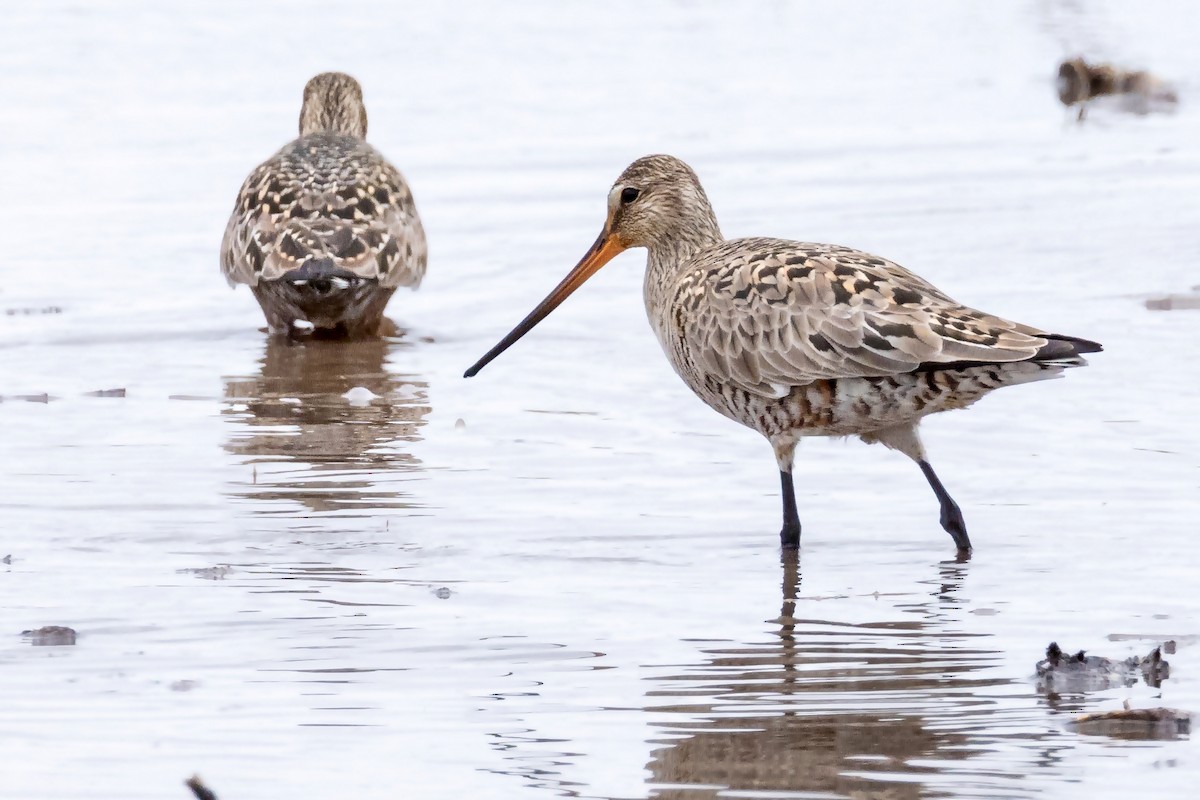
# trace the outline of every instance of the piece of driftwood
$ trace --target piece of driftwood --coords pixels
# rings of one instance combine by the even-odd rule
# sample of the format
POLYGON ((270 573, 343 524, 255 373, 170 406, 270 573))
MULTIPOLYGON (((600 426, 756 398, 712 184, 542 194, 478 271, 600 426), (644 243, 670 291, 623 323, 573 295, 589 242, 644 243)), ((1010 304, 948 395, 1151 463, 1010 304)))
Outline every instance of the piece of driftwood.
POLYGON ((1164 707, 1150 708, 1132 708, 1129 701, 1125 701, 1123 709, 1079 715, 1074 721, 1075 728, 1081 733, 1113 736, 1123 738, 1152 739, 1168 739, 1190 734, 1192 716, 1188 712, 1164 707))
POLYGON ((1088 103, 1096 98, 1109 96, 1121 98, 1120 108, 1131 113, 1144 114, 1157 110, 1170 110, 1178 103, 1178 94, 1171 85, 1149 72, 1141 70, 1125 70, 1106 63, 1090 63, 1080 56, 1063 62, 1059 69, 1057 84, 1059 100, 1067 107, 1078 107, 1078 120, 1084 119, 1088 103))

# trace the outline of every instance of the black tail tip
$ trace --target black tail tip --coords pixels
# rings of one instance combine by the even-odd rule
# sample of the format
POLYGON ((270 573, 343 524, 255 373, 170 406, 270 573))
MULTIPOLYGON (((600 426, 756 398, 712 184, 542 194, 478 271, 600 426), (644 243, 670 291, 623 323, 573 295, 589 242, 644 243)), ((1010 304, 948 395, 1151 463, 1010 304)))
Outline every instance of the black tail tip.
POLYGON ((1060 337, 1064 340, 1069 342, 1074 346, 1076 353, 1082 354, 1102 352, 1104 348, 1102 344, 1091 340, 1073 337, 1060 337))
POLYGON ((1103 346, 1097 342, 1081 338, 1059 335, 1047 335, 1047 344, 1042 347, 1034 357, 1037 361, 1060 359, 1103 351, 1103 346))

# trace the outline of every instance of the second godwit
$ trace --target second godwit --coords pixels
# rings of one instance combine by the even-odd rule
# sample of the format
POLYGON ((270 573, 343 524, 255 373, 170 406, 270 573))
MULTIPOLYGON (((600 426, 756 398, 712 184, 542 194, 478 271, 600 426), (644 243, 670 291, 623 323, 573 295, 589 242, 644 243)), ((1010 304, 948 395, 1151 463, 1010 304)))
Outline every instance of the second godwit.
POLYGON ((649 320, 671 364, 690 389, 716 411, 761 433, 772 445, 780 473, 783 503, 782 546, 798 547, 801 532, 792 474, 795 447, 802 436, 853 436, 900 451, 917 463, 941 503, 941 523, 962 554, 971 548, 963 516, 931 466, 917 431, 920 420, 931 413, 966 407, 996 388, 1054 377, 1067 368, 1086 364, 1080 354, 1102 350, 1100 343, 1049 333, 963 306, 920 277, 891 261, 846 247, 764 238, 725 240, 699 179, 688 165, 672 156, 654 155, 638 159, 623 172, 608 194, 607 220, 599 237, 568 276, 519 324, 464 374, 471 377, 535 326, 615 255, 631 247, 648 248, 643 293, 649 320))
POLYGON ((249 284, 265 315, 272 334, 368 337, 391 331, 381 314, 397 287, 418 287, 426 271, 427 243, 410 189, 398 170, 365 141, 368 120, 359 83, 344 73, 322 73, 311 79, 305 87, 299 125, 300 136, 252 171, 241 187, 222 242, 220 265, 230 285, 249 284))

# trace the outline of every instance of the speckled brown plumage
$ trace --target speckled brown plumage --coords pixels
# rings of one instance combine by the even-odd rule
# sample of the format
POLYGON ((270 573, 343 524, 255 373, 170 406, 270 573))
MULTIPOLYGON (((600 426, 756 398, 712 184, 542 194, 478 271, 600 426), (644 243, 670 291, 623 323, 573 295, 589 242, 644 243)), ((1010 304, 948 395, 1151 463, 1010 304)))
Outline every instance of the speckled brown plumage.
POLYGON ((962 515, 929 464, 916 429, 920 419, 933 413, 966 407, 996 388, 1058 376, 1065 368, 1086 364, 1080 354, 1102 349, 1095 342, 1046 332, 963 306, 925 280, 889 260, 846 247, 764 238, 725 240, 696 174, 679 159, 660 155, 641 158, 625 170, 609 193, 608 218, 603 232, 581 263, 540 306, 469 371, 473 374, 520 337, 617 252, 630 247, 648 248, 644 295, 649 320, 670 362, 687 385, 714 410, 761 433, 771 442, 780 468, 785 510, 781 538, 786 547, 798 544, 800 531, 791 474, 796 443, 805 436, 855 436, 899 450, 918 463, 941 503, 942 523, 962 552, 971 548, 962 515))
POLYGON ((222 243, 221 265, 229 284, 248 283, 262 307, 272 332, 290 334, 312 330, 355 336, 377 334, 384 308, 397 287, 417 287, 426 273, 427 243, 412 195, 401 173, 365 141, 367 119, 358 82, 342 73, 322 73, 306 85, 300 120, 300 136, 255 169, 242 185, 222 243))

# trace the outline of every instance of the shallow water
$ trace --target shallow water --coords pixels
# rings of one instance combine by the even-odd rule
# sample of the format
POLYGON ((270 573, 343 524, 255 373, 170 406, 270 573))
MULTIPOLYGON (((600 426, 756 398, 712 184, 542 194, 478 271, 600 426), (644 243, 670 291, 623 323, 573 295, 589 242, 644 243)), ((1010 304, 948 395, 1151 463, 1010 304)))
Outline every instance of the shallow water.
POLYGON ((1056 102, 1052 80, 1059 59, 1080 51, 1178 79, 1200 70, 1192 38, 1200 15, 1188 2, 968 4, 813 4, 605 3, 586 7, 550 3, 429 6, 213 5, 206 11, 42 3, 8 10, 0 36, 0 207, 9 233, 1 277, 0 367, 0 589, 0 796, 7 798, 186 797, 181 780, 198 771, 225 800, 265 797, 1107 797, 1183 795, 1200 779, 1200 756, 1191 740, 1082 735, 1070 726, 1075 714, 1134 705, 1200 710, 1195 543, 1200 504, 1198 313, 1149 311, 1144 302, 1196 286, 1200 119, 1186 81, 1177 114, 1142 117, 1095 114, 1080 126, 1056 102), (1107 350, 1064 380, 1013 389, 925 425, 930 454, 970 522, 976 556, 957 564, 923 478, 902 456, 848 442, 805 442, 797 483, 806 537, 799 563, 779 557, 777 478, 766 444, 697 403, 669 370, 643 318, 640 255, 623 255, 529 337, 470 382, 459 376, 573 265, 599 229, 607 187, 629 160, 651 151, 675 152, 697 167, 729 235, 769 234, 852 244, 904 262, 968 304, 1105 343, 1107 350), (242 176, 292 134, 302 82, 326 68, 346 69, 365 83, 373 142, 406 171, 433 248, 426 286, 390 306, 407 335, 384 344, 288 346, 266 342, 253 298, 223 285, 215 251, 242 176), (1036 690, 1032 667, 1049 641, 1123 659, 1169 637, 1180 643, 1167 682, 1050 698, 1036 690), (76 629, 75 646, 36 646, 20 632, 50 624, 76 629), (313 45, 315 21, 342 56, 313 45))

